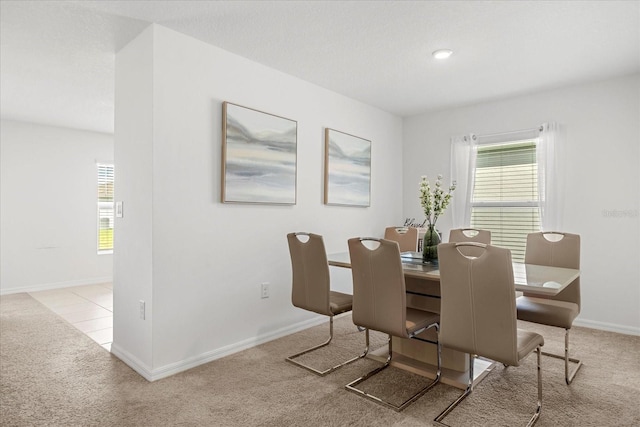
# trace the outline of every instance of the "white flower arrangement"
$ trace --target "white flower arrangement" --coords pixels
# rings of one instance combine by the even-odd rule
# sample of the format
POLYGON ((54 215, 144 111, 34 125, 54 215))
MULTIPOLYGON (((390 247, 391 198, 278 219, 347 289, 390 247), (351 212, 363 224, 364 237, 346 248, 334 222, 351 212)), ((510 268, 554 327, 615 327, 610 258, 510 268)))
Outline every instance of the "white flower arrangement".
POLYGON ((455 182, 452 183, 447 193, 445 193, 442 187, 442 175, 438 175, 435 183, 435 187, 432 192, 427 176, 422 176, 421 178, 419 194, 421 205, 430 228, 435 226, 437 220, 444 212, 448 206, 451 200, 452 194, 456 187, 455 182))

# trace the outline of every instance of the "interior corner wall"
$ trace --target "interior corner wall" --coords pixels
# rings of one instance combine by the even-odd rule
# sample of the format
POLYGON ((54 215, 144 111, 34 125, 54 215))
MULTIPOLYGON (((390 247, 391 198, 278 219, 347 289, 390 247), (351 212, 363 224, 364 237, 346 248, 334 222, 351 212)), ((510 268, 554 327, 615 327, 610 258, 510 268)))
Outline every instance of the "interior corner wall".
MULTIPOLYGON (((385 225, 402 223, 402 120, 398 117, 154 24, 152 28, 152 93, 144 92, 145 112, 153 105, 151 147, 143 150, 150 158, 143 161, 145 180, 151 177, 152 211, 143 215, 150 218, 152 238, 142 237, 151 242, 151 261, 145 260, 143 265, 152 267, 150 292, 146 275, 142 285, 133 284, 128 275, 133 266, 120 257, 120 252, 133 253, 135 216, 140 205, 129 198, 143 196, 142 190, 133 192, 134 182, 118 182, 117 199, 124 201, 125 216, 116 226, 118 254, 115 259, 114 308, 121 302, 127 320, 115 325, 114 339, 122 349, 135 345, 130 335, 135 333, 140 295, 121 288, 131 286, 143 287, 152 298, 152 379, 156 379, 302 328, 326 319, 293 307, 290 301, 291 269, 285 234, 294 231, 311 231, 323 235, 328 252, 347 251, 347 238, 363 235, 382 236, 385 225), (294 206, 221 203, 222 104, 224 100, 297 121, 297 201, 294 206), (349 133, 372 141, 371 206, 366 208, 323 205, 324 131, 326 127, 349 133), (270 298, 261 299, 260 284, 270 283, 270 298)), ((119 137, 118 117, 133 125, 136 110, 116 102, 116 165, 122 178, 122 168, 129 169, 134 165, 119 137)), ((351 290, 349 271, 332 271, 333 288, 351 290)), ((145 116, 143 126, 144 140, 148 142, 148 122, 145 116)), ((118 70, 122 52, 117 57, 117 76, 124 70, 118 70)), ((116 94, 122 90, 116 77, 116 94)))
POLYGON ((113 135, 2 119, 0 129, 0 294, 35 291, 86 284, 108 282, 112 281, 112 254, 97 254, 97 161, 113 161, 113 135))
MULTIPOLYGON (((488 103, 413 116, 404 119, 404 215, 423 218, 415 193, 421 175, 450 174, 450 137, 472 133, 480 135, 532 128, 548 121, 558 122, 562 127, 564 135, 563 147, 559 147, 563 160, 559 167, 566 184, 561 198, 564 202, 563 231, 581 234, 581 281, 582 309, 576 325, 640 335, 640 157, 640 74, 595 83, 579 85, 488 103)), ((443 231, 451 228, 451 212, 447 212, 439 224, 443 231)))
POLYGON ((152 332, 153 314, 152 283, 152 253, 153 189, 152 185, 153 167, 153 26, 150 26, 116 54, 115 75, 115 201, 123 201, 123 217, 115 219, 114 240, 113 284, 114 314, 112 353, 118 356, 147 379, 151 379, 153 366, 152 332), (145 305, 144 320, 140 313, 140 301, 145 305))

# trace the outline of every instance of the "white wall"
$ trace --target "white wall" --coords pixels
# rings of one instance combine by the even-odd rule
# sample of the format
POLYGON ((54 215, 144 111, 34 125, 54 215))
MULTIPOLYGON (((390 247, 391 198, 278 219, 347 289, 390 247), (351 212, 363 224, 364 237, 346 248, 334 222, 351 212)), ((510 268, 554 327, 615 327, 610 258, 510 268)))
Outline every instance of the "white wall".
POLYGON ((0 256, 1 260, 0 289, 1 294, 34 291, 83 284, 106 282, 112 280, 112 255, 97 255, 97 174, 96 161, 113 161, 113 135, 13 121, 2 120, 0 138, 1 179, 0 196, 0 256))
POLYGON ((151 329, 153 320, 152 277, 152 240, 153 214, 152 210, 153 192, 153 31, 149 28, 116 54, 115 73, 116 77, 115 92, 115 199, 123 202, 123 218, 116 218, 114 234, 114 324, 112 352, 117 353, 131 365, 146 376, 152 365, 152 342, 151 329), (139 315, 139 301, 145 301, 146 316, 143 321, 139 315))
MULTIPOLYGON (((423 218, 416 195, 420 176, 443 174, 450 178, 450 136, 472 133, 477 135, 532 128, 546 121, 559 122, 564 130, 564 164, 562 168, 565 180, 563 230, 581 234, 581 271, 582 311, 575 324, 635 334, 640 334, 640 112, 640 75, 635 75, 592 84, 571 87, 489 103, 414 116, 404 119, 404 215, 423 218)), ((451 211, 438 224, 446 236, 451 225, 451 211)))
MULTIPOLYGON (((114 262, 114 316, 116 320, 112 351, 149 379, 159 378, 311 324, 317 317, 290 305, 290 262, 285 236, 287 232, 305 230, 323 234, 328 252, 347 251, 346 239, 360 235, 381 235, 385 226, 402 222, 402 119, 159 26, 152 26, 116 56, 116 163, 119 175, 116 198, 125 201, 125 217, 115 222, 118 252, 114 262), (298 121, 297 205, 291 206, 220 204, 222 101, 228 101, 298 121), (372 192, 370 208, 326 206, 322 204, 324 143, 323 133, 326 126, 372 140, 372 192), (150 248, 142 248, 152 259, 136 266, 120 257, 120 251, 133 253, 135 227, 144 226, 150 205, 152 227, 150 248), (135 132, 153 145, 142 147, 140 153, 152 156, 151 175, 146 159, 138 171, 136 162, 125 159, 126 146, 135 132), (138 320, 137 303, 143 294, 152 299, 150 317, 145 321, 138 320), (145 184, 137 188, 132 181, 122 182, 122 177, 135 174, 142 174, 136 182, 152 177, 152 198, 149 202, 145 184), (143 324, 151 322, 151 362, 132 338, 138 336, 145 343, 150 341, 143 324), (133 279, 148 267, 152 268, 150 293, 145 279, 142 284, 133 279), (260 299, 260 283, 271 283, 271 298, 260 299), (152 96, 146 88, 136 90, 134 82, 152 81, 152 96), (121 84, 133 91, 129 97, 120 91, 121 84), (122 109, 138 114, 119 114, 122 109)), ((334 285, 339 288, 349 287, 348 275, 338 271, 334 285)))

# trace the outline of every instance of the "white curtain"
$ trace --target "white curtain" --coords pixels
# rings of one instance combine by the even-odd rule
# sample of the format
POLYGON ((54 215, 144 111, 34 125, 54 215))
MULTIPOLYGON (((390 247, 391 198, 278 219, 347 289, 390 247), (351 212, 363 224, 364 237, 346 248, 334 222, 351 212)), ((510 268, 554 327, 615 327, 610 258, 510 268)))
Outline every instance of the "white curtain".
POLYGON ((560 201, 560 197, 563 186, 560 175, 557 170, 558 158, 558 147, 560 145, 560 126, 556 123, 545 123, 541 126, 540 131, 537 149, 538 179, 538 192, 540 203, 540 215, 541 227, 543 231, 562 231, 562 207, 560 201))
POLYGON ((456 189, 453 194, 451 201, 451 205, 453 221, 452 224, 453 228, 464 228, 470 226, 470 222, 471 210, 470 206, 472 193, 474 184, 477 152, 477 139, 476 135, 470 134, 470 135, 451 137, 451 180, 456 182, 456 189))
POLYGON ((474 185, 478 143, 493 143, 506 140, 505 135, 514 140, 532 138, 538 137, 538 143, 536 151, 538 171, 538 191, 540 206, 540 223, 543 231, 562 231, 562 204, 560 199, 563 189, 563 184, 562 176, 557 169, 561 144, 561 130, 559 124, 551 122, 542 125, 539 129, 535 129, 483 136, 479 138, 474 134, 451 137, 451 179, 456 182, 456 189, 452 197, 451 206, 453 219, 452 228, 462 228, 470 226, 471 208, 471 201, 474 185))

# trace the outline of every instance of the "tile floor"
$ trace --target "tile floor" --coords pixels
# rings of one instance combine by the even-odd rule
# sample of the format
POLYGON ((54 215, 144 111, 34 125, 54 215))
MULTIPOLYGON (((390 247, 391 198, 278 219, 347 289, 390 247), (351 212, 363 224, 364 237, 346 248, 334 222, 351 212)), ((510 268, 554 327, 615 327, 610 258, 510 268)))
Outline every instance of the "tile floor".
POLYGON ((88 285, 52 290, 33 292, 28 294, 34 298, 91 338, 109 352, 113 338, 113 291, 111 282, 102 284, 88 285))

